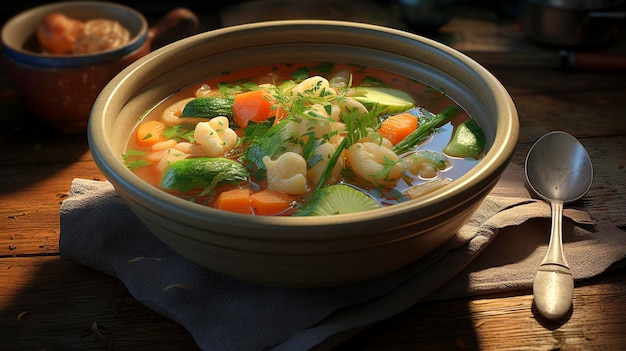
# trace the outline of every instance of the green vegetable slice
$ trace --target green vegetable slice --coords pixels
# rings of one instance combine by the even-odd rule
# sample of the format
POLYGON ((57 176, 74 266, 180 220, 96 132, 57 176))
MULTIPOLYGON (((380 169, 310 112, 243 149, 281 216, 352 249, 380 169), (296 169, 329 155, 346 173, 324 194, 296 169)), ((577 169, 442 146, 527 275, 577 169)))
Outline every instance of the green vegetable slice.
POLYGON ((219 116, 224 116, 232 120, 234 99, 225 97, 216 97, 199 97, 192 100, 185 105, 181 114, 181 118, 190 117, 197 117, 210 119, 219 116))
POLYGON ((193 189, 201 189, 205 190, 214 188, 221 185, 227 185, 240 184, 248 179, 248 173, 244 166, 237 162, 226 158, 189 158, 172 162, 165 170, 160 182, 161 189, 176 190, 185 193, 193 189))
POLYGON ((485 137, 483 131, 474 119, 470 119, 458 125, 454 135, 443 151, 446 154, 453 157, 460 157, 465 158, 467 157, 477 159, 482 152, 485 146, 485 137))
POLYGON ((363 192, 347 185, 341 184, 336 184, 317 190, 306 204, 293 215, 300 216, 311 216, 332 215, 352 213, 378 208, 381 207, 374 199, 363 192))
POLYGON ((409 94, 401 90, 387 87, 359 87, 358 89, 359 95, 353 97, 354 99, 362 103, 366 108, 371 109, 377 106, 382 109, 383 113, 390 114, 407 111, 415 106, 415 101, 409 94))
POLYGON ((424 114, 419 120, 419 124, 418 128, 394 146, 393 151, 399 155, 408 151, 416 145, 432 132, 434 129, 443 125, 459 114, 461 110, 456 106, 453 105, 448 107, 436 115, 429 114, 424 114))

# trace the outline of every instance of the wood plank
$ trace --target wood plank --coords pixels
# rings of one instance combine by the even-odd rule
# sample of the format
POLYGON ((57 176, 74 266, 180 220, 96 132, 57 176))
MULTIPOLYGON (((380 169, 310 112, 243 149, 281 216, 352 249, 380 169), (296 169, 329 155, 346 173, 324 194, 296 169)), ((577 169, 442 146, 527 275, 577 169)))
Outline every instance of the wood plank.
POLYGON ((626 335, 626 311, 623 307, 622 297, 626 292, 626 281, 618 279, 611 279, 615 273, 610 273, 581 284, 577 283, 573 299, 573 309, 567 320, 561 320, 552 322, 543 320, 532 305, 532 294, 520 291, 521 295, 500 297, 488 297, 417 304, 413 308, 369 329, 343 344, 336 350, 377 350, 398 351, 418 348, 426 350, 450 350, 463 349, 478 350, 623 350, 626 346, 626 339, 618 336, 626 335))
POLYGON ((493 72, 505 87, 513 99, 519 114, 520 124, 520 142, 526 142, 533 141, 548 131, 558 129, 565 130, 578 137, 625 135, 626 127, 619 117, 623 115, 623 100, 626 95, 626 73, 590 72, 573 72, 557 70, 532 70, 524 71, 504 69, 494 69, 493 72))
POLYGON ((173 350, 198 350, 197 346, 187 331, 180 325, 150 310, 132 297, 119 280, 56 257, 25 257, 21 258, 3 258, 0 262, 0 279, 3 283, 0 296, 0 350, 91 350, 114 349, 150 350, 156 347, 173 350))
MULTIPOLYGON (((60 345, 65 349, 97 350, 102 348, 147 350, 154 348, 177 350, 193 350, 198 349, 190 335, 178 324, 150 310, 135 300, 118 280, 55 257, 25 257, 0 259, 0 281, 11 281, 7 288, 0 290, 0 317, 1 333, 9 337, 0 338, 0 349, 52 349, 60 345), (95 321, 98 333, 92 330, 95 321)), ((337 350, 404 350, 419 345, 425 349, 470 349, 501 350, 563 348, 570 350, 594 350, 621 349, 626 346, 626 339, 614 337, 626 333, 626 311, 622 307, 622 297, 626 292, 626 281, 612 278, 616 273, 609 273, 582 283, 577 283, 573 301, 574 309, 566 321, 548 322, 537 317, 528 291, 522 291, 510 296, 493 297, 489 296, 419 304, 407 311, 395 316, 340 346, 337 350)))
POLYGON ((12 165, 8 171, 5 167, 0 169, 0 231, 0 256, 51 254, 58 253, 58 243, 60 232, 59 223, 59 209, 62 201, 68 194, 72 180, 77 177, 88 179, 105 179, 93 162, 76 162, 67 164, 58 163, 53 167, 42 168, 39 164, 12 165), (20 177, 14 177, 10 175, 19 173, 20 177))

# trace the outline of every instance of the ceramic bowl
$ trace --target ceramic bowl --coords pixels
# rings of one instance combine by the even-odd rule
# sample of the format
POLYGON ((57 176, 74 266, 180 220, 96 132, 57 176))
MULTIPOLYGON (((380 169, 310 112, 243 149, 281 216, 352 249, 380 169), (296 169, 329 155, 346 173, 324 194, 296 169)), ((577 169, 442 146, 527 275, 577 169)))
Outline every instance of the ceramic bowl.
POLYGON ((12 84, 23 99, 26 107, 44 123, 54 129, 64 133, 85 133, 90 112, 94 101, 106 83, 130 63, 150 52, 153 41, 178 23, 187 22, 193 23, 187 29, 186 36, 197 33, 198 21, 195 15, 187 9, 178 8, 165 15, 159 23, 149 29, 147 21, 142 14, 131 8, 120 4, 100 1, 72 1, 53 3, 32 8, 13 17, 4 24, 1 36, 7 74, 12 84), (107 19, 117 21, 129 31, 130 39, 127 44, 118 48, 91 54, 71 55, 51 55, 42 51, 38 44, 36 36, 36 28, 46 15, 54 12, 63 14, 71 18, 82 21, 93 19, 107 19))
POLYGON ((89 122, 88 137, 95 162, 122 198, 159 239, 186 258, 214 272, 237 279, 262 284, 291 287, 320 287, 346 284, 376 278, 402 268, 427 254, 453 236, 475 211, 497 181, 507 165, 516 145, 519 131, 516 108, 505 88, 484 68, 463 54, 437 42, 406 32, 372 25, 335 21, 296 20, 247 24, 210 31, 181 40, 153 52, 132 64, 113 79, 96 100, 89 122), (144 182, 124 166, 122 158, 129 135, 140 116, 175 91, 209 77, 225 72, 262 64, 317 61, 353 63, 392 71, 443 89, 479 122, 487 135, 486 155, 471 171, 448 186, 413 201, 360 213, 331 216, 299 217, 250 216, 226 212, 194 204, 168 194, 144 182))

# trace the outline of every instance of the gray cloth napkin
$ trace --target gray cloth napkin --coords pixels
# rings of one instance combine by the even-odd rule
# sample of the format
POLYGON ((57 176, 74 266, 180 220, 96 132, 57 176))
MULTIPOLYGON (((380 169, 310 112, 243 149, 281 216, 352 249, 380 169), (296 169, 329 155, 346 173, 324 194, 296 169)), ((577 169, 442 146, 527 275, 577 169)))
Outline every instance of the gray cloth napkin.
MULTIPOLYGON (((550 205, 531 196, 525 186, 522 168, 511 163, 497 185, 466 225, 447 243, 408 267, 383 277, 360 283, 330 288, 306 289, 289 289, 250 284, 218 275, 201 268, 178 255, 152 235, 122 201, 109 182, 78 179, 73 180, 68 198, 63 201, 60 211, 61 226, 60 251, 62 257, 118 278, 123 281, 131 294, 146 306, 184 326, 203 350, 327 350, 373 324, 406 310, 420 301, 448 299, 480 294, 531 288, 534 274, 547 248, 550 226, 550 205)), ((563 226, 566 255, 575 279, 580 280, 600 274, 626 257, 626 233, 608 223, 595 223, 586 212, 569 208, 564 211, 566 219, 563 226)))

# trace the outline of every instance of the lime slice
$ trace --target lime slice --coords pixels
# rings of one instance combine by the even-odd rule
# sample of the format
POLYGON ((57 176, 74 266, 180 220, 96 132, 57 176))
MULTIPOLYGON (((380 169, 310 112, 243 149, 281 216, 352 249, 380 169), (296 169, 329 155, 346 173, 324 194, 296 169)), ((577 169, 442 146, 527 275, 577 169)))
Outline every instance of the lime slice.
POLYGON ((307 204, 297 211, 294 215, 303 216, 311 216, 332 215, 352 213, 378 208, 381 206, 371 197, 361 191, 349 186, 341 184, 337 184, 323 188, 316 192, 307 204))
POLYGON ((415 101, 409 94, 401 90, 387 87, 359 87, 358 90, 360 92, 358 96, 354 96, 354 99, 362 103, 366 108, 371 109, 376 106, 382 107, 384 114, 391 114, 407 111, 415 106, 415 101))

